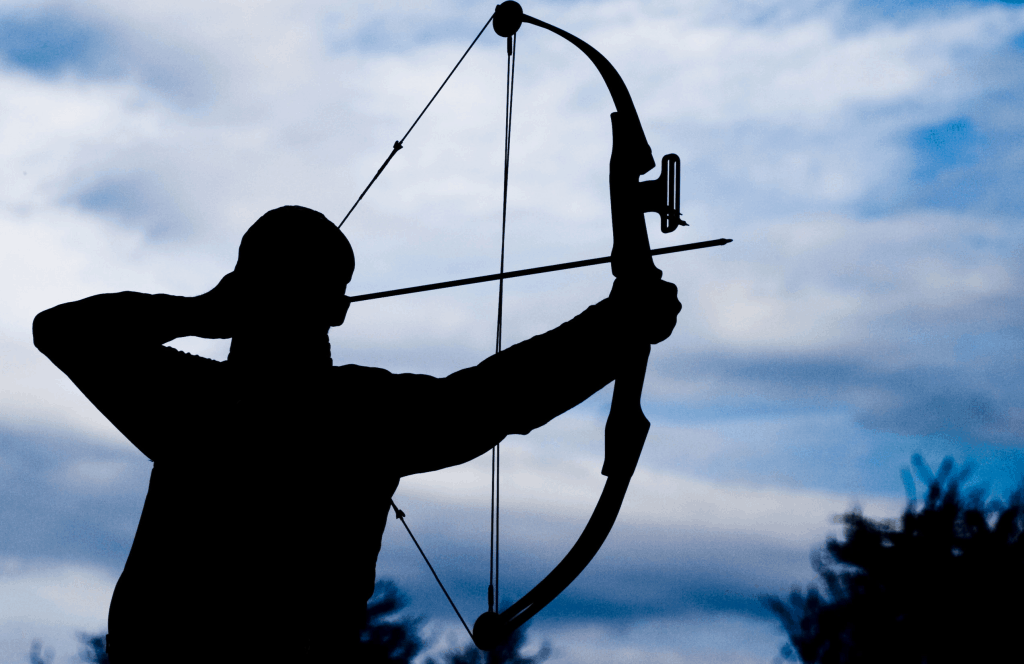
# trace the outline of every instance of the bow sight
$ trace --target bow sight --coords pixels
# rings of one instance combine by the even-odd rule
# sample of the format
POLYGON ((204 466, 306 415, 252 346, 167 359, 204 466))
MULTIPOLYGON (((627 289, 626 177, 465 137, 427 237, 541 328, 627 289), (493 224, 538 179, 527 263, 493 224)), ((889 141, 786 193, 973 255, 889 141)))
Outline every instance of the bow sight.
POLYGON ((674 231, 677 227, 689 225, 681 217, 679 205, 680 197, 680 160, 676 154, 667 154, 662 159, 662 172, 657 180, 640 182, 638 194, 643 212, 657 212, 661 217, 661 229, 664 234, 674 231))

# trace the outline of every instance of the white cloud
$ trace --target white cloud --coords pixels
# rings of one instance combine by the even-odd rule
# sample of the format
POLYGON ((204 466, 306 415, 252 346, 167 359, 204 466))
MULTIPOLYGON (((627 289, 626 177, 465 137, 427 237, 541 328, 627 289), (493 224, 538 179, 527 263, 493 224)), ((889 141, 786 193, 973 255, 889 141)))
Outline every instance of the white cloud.
MULTIPOLYGON (((808 548, 823 541, 825 534, 835 527, 831 518, 853 507, 850 496, 825 491, 707 480, 688 474, 683 465, 676 469, 642 456, 618 521, 639 528, 665 529, 671 531, 703 530, 739 533, 787 542, 787 547, 808 548)), ((564 416, 527 438, 512 437, 502 446, 502 505, 511 513, 527 519, 581 522, 592 510, 605 482, 600 472, 603 456, 603 422, 580 416, 564 416)), ((466 464, 437 472, 403 478, 395 501, 412 500, 429 504, 435 519, 445 520, 440 514, 447 509, 485 510, 490 483, 490 454, 466 464)), ((891 518, 903 511, 903 500, 865 495, 857 501, 866 515, 877 518, 891 518)), ((663 447, 672 440, 693 440, 689 433, 676 431, 660 432, 650 445, 663 447)), ((540 541, 543 537, 519 536, 540 541)))

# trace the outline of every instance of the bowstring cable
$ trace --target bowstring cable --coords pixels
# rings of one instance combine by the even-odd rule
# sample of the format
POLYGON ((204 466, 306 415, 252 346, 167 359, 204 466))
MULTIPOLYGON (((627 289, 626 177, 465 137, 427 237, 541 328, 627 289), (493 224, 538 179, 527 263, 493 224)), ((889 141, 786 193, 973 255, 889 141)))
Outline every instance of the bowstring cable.
MULTIPOLYGON (((500 443, 492 447, 491 520, 491 549, 488 594, 488 611, 499 612, 500 512, 500 443)), ((507 37, 507 61, 504 164, 502 218, 501 253, 499 274, 504 275, 505 244, 506 232, 510 146, 514 76, 516 34, 507 37)), ((501 343, 503 316, 503 277, 499 277, 499 289, 495 354, 501 353, 501 343)))
MULTIPOLYGON (((402 138, 394 143, 392 151, 340 223, 338 229, 342 226, 369 189, 377 179, 396 153, 403 147, 403 143, 458 67, 486 29, 493 18, 493 14, 481 29, 448 75, 420 113, 402 138)), ((444 586, 425 553, 419 544, 405 520, 405 513, 397 507, 393 499, 391 499, 391 506, 394 510, 396 518, 399 519, 411 538, 440 587, 471 639, 473 639, 473 634, 450 595, 444 586)), ((507 189, 508 131, 506 126, 506 193, 507 189)), ((500 321, 499 323, 499 347, 500 345, 500 321)))
POLYGON ((472 632, 463 618, 457 607, 428 559, 422 548, 419 544, 405 520, 405 513, 397 507, 393 499, 391 499, 391 505, 394 510, 396 518, 400 520, 415 544, 446 597, 472 640, 473 636, 472 632))
POLYGON ((394 156, 403 146, 405 140, 422 117, 461 63, 491 22, 493 14, 481 29, 448 75, 401 139, 395 142, 391 152, 377 171, 338 226, 338 229, 342 226, 394 156))

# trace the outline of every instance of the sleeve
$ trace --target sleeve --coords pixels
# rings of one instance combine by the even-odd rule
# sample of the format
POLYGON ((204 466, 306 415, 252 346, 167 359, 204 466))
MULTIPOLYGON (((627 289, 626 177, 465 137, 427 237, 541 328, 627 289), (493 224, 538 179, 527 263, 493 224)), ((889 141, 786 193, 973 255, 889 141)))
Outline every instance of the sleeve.
POLYGON ((96 296, 52 308, 39 314, 32 325, 35 344, 142 453, 154 461, 171 442, 179 437, 185 413, 199 417, 191 402, 204 400, 205 395, 196 392, 210 389, 211 381, 197 380, 197 372, 210 371, 218 362, 197 357, 163 346, 167 341, 186 335, 188 316, 187 298, 126 292, 96 296))
POLYGON ((464 463, 486 452, 509 434, 524 434, 543 425, 560 414, 576 406, 613 380, 624 335, 613 305, 607 299, 555 329, 515 345, 471 367, 442 378, 411 374, 393 375, 382 370, 368 370, 357 391, 348 392, 349 405, 375 422, 372 428, 382 432, 401 475, 421 473, 464 463))

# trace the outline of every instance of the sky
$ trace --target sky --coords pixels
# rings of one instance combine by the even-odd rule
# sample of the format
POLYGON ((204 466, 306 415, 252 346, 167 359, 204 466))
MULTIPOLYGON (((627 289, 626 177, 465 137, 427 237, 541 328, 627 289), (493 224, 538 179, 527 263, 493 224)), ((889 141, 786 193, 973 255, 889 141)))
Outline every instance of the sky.
MULTIPOLYGON (((673 336, 653 349, 643 399, 652 429, 618 521, 603 549, 573 585, 531 622, 530 648, 549 640, 556 664, 643 661, 659 664, 771 662, 786 638, 758 598, 813 581, 812 555, 839 529, 834 517, 855 507, 876 518, 896 518, 908 501, 900 473, 917 453, 933 468, 949 455, 995 497, 1008 495, 1024 474, 1023 314, 1024 272, 1024 7, 1021 3, 806 0, 524 2, 525 12, 587 40, 610 60, 627 84, 656 157, 672 151, 681 159, 683 213, 690 226, 664 237, 648 214, 652 246, 732 237, 726 246, 657 258, 666 279, 678 285, 683 309, 673 336)), ((31 319, 44 308, 103 292, 202 294, 233 268, 241 233, 266 210, 298 203, 340 220, 493 11, 491 3, 456 1, 183 0, 1 1, 0 22, 0 664, 24 662, 34 637, 55 649, 57 664, 76 661, 75 631, 103 632, 110 595, 129 551, 152 467, 31 344, 31 319)), ((500 249, 505 43, 488 29, 344 227, 357 253, 353 295, 496 272, 500 249)), ((526 25, 519 34, 510 169, 506 270, 607 255, 611 247, 607 186, 611 102, 596 71, 579 51, 548 32, 526 25)), ((511 436, 502 447, 502 597, 517 599, 559 561, 581 531, 600 492, 607 389, 528 436, 511 436)), ((347 323, 331 332, 333 361, 444 376, 493 353, 498 286, 482 285, 354 304, 347 323)), ((490 461, 403 479, 395 498, 462 611, 472 619, 486 608, 490 461)), ((613 281, 607 265, 507 282, 503 334, 505 346, 551 329, 607 295, 613 281)), ((438 650, 468 640, 400 524, 391 521, 376 572, 401 586, 438 650)), ((227 342, 184 338, 173 346, 217 359, 226 358, 227 342)))

